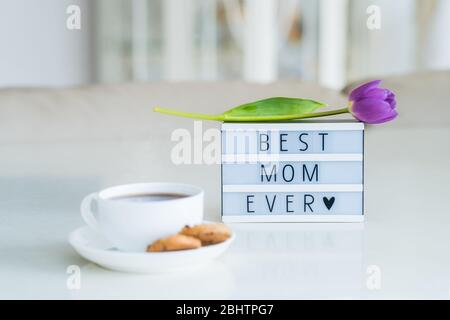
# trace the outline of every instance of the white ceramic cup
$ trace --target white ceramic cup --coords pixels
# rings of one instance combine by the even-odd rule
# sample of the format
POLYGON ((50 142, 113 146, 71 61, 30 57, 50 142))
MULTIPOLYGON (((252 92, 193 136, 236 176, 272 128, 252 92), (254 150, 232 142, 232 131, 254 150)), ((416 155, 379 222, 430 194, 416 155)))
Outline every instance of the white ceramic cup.
POLYGON ((203 197, 204 193, 202 189, 191 185, 175 183, 140 183, 112 187, 86 196, 81 203, 81 214, 86 224, 101 234, 121 251, 144 252, 149 244, 158 239, 177 233, 186 225, 192 225, 201 223, 203 218, 203 197), (181 194, 185 197, 157 201, 135 202, 113 198, 130 195, 147 194, 163 194, 181 194))

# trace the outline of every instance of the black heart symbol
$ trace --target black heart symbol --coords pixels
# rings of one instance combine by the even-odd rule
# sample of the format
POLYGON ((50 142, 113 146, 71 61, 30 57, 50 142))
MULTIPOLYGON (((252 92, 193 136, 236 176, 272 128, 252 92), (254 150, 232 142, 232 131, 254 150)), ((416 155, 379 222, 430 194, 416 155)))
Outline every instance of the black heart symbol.
POLYGON ((331 197, 329 200, 327 197, 323 197, 323 201, 328 210, 330 210, 333 205, 335 201, 335 197, 331 197))

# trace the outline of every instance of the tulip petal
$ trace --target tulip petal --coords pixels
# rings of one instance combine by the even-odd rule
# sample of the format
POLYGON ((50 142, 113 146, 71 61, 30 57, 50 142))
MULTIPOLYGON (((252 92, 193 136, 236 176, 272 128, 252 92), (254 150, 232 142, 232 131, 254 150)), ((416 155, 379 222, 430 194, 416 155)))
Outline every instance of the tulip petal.
MULTIPOLYGON (((378 124, 390 121, 394 119, 398 116, 398 114, 395 110, 391 110, 393 111, 386 117, 382 119, 371 122, 369 123, 371 124, 378 124)), ((366 122, 368 123, 370 122, 366 122)))
POLYGON ((367 123, 379 123, 387 121, 391 117, 395 118, 397 113, 391 108, 390 104, 384 101, 379 99, 368 98, 357 101, 353 103, 350 109, 351 112, 357 119, 367 123))
POLYGON ((396 102, 395 95, 392 91, 388 90, 389 92, 389 93, 386 99, 384 100, 388 103, 389 103, 392 109, 395 109, 396 105, 396 102))
POLYGON ((389 92, 391 92, 387 89, 379 88, 374 88, 369 90, 364 94, 365 95, 360 97, 356 100, 359 100, 367 98, 371 98, 375 99, 386 100, 389 96, 389 92))
POLYGON ((369 91, 378 87, 381 82, 381 80, 376 80, 369 82, 362 85, 352 90, 349 96, 349 100, 352 101, 356 101, 360 99, 360 98, 364 98, 365 94, 369 91))

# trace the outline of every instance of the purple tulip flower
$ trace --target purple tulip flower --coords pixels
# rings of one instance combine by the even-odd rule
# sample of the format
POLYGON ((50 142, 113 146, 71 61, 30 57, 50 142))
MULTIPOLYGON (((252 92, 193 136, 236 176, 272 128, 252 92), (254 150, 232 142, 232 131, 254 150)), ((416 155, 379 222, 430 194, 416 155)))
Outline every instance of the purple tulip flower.
POLYGON ((395 119, 398 114, 395 109, 396 105, 395 94, 389 90, 378 87, 382 80, 375 80, 364 84, 352 90, 349 96, 349 107, 348 109, 355 118, 363 122, 371 124, 377 124, 386 122, 395 119))

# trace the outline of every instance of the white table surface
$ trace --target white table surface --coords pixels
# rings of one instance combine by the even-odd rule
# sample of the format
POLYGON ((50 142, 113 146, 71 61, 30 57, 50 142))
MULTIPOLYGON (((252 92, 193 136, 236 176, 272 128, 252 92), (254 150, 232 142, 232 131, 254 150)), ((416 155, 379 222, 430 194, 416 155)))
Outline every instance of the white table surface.
POLYGON ((238 237, 225 256, 202 268, 178 273, 158 275, 137 275, 108 271, 81 258, 67 243, 67 233, 83 224, 79 214, 79 202, 85 194, 114 184, 148 181, 180 181, 199 185, 206 189, 206 218, 219 221, 220 185, 220 171, 217 165, 174 166, 170 161, 171 138, 165 133, 143 141, 110 141, 0 145, 0 298, 56 298, 65 299, 82 298, 209 299, 311 298, 450 298, 450 129, 445 127, 404 128, 389 125, 381 127, 371 127, 366 133, 366 221, 362 224, 246 224, 232 225, 238 237), (68 290, 66 269, 73 264, 81 267, 81 289, 68 290), (380 284, 379 288, 366 285, 374 282, 380 284))

